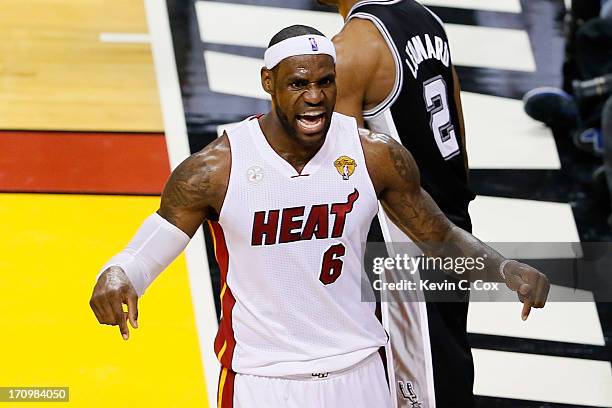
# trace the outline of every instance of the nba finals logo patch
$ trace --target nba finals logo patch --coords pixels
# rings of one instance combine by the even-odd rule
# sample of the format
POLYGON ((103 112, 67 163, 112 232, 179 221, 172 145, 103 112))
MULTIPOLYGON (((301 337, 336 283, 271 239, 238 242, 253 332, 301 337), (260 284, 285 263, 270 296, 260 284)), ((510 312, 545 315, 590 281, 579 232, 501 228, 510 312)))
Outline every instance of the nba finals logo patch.
POLYGON ((354 173, 356 166, 356 161, 351 158, 347 156, 342 156, 334 161, 334 165, 340 175, 342 176, 343 180, 349 180, 350 176, 354 173))
POLYGON ((309 37, 309 39, 311 46, 313 52, 319 51, 318 50, 318 45, 316 41, 313 37, 309 37))

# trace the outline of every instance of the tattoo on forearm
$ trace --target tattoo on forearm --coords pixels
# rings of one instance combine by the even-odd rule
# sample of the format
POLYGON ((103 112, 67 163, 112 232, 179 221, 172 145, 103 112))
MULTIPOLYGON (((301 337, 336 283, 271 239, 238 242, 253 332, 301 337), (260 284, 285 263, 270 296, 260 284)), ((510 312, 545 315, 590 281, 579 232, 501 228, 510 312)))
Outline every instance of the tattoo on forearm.
POLYGON ((405 232, 414 239, 424 243, 440 242, 444 237, 450 225, 446 217, 439 209, 428 194, 421 189, 419 171, 414 160, 406 149, 394 141, 388 141, 388 156, 393 164, 397 179, 397 183, 405 186, 392 190, 386 196, 386 203, 385 208, 396 224, 404 226, 405 232))
POLYGON ((387 214, 395 224, 417 243, 422 250, 429 255, 438 256, 462 257, 469 256, 474 257, 481 256, 485 258, 487 267, 484 273, 494 277, 502 257, 495 251, 481 242, 470 234, 455 226, 447 218, 429 195, 420 186, 420 177, 418 168, 413 158, 407 150, 388 135, 370 134, 369 139, 375 142, 383 143, 387 150, 386 155, 379 157, 380 161, 387 161, 388 165, 380 165, 386 179, 385 186, 381 196, 382 204, 387 214))

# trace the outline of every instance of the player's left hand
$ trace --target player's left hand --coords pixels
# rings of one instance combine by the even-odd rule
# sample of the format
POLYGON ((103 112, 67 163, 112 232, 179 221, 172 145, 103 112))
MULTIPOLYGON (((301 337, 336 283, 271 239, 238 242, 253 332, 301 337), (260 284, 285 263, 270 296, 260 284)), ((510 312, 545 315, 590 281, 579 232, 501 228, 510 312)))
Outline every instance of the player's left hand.
POLYGON ((517 292, 519 300, 523 303, 523 307, 521 315, 522 320, 526 320, 530 313, 532 307, 537 308, 543 308, 546 302, 550 287, 549 279, 542 273, 536 269, 526 264, 515 261, 507 263, 504 267, 505 283, 513 291, 517 292))

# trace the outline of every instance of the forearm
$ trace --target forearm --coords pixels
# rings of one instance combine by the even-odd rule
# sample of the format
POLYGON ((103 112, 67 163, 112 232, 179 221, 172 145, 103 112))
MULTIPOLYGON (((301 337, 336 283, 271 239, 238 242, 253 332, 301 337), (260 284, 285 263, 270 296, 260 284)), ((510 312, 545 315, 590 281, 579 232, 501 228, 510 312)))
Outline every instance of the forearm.
POLYGON ((112 266, 119 266, 127 275, 138 296, 142 296, 146 290, 162 271, 168 267, 172 262, 186 247, 190 239, 188 235, 156 213, 146 219, 141 226, 126 248, 109 260, 102 268, 97 278, 112 266))
POLYGON ((426 255, 433 256, 470 259, 474 260, 474 267, 467 269, 464 274, 459 274, 454 271, 448 271, 454 274, 472 281, 481 280, 499 282, 505 282, 500 272, 500 265, 507 259, 471 234, 451 223, 451 227, 447 231, 444 236, 439 245, 435 244, 431 244, 428 246, 431 253, 426 255))
POLYGON ((452 269, 444 270, 448 274, 462 279, 492 281, 503 281, 500 272, 500 265, 506 259, 492 248, 488 246, 469 233, 453 224, 442 212, 425 191, 397 197, 387 197, 387 201, 383 203, 383 208, 392 221, 408 236, 414 241, 427 257, 437 258, 470 259, 474 267, 464 268, 466 272, 459 273, 452 269))
POLYGON ((464 279, 504 282, 508 288, 518 293, 519 298, 523 303, 522 319, 526 319, 532 307, 543 307, 546 301, 550 285, 545 275, 528 265, 517 262, 511 262, 467 232, 454 225, 443 213, 430 196, 420 186, 420 175, 414 160, 408 151, 388 136, 371 134, 363 140, 370 144, 363 150, 369 154, 370 163, 376 163, 373 181, 384 210, 394 223, 418 245, 427 257, 452 258, 456 260, 445 272, 464 279), (460 269, 458 262, 463 257, 460 269), (468 268, 467 260, 473 265, 468 268), (386 156, 382 146, 386 147, 386 156), (457 272, 464 269, 464 273, 457 272))
POLYGON ((480 269, 472 268, 474 273, 459 274, 451 268, 443 272, 472 280, 502 281, 499 267, 505 259, 497 252, 480 241, 472 235, 453 224, 445 215, 432 198, 420 185, 420 174, 413 158, 407 150, 387 136, 381 135, 377 138, 370 138, 370 140, 386 142, 388 157, 377 157, 376 163, 389 163, 394 166, 374 175, 381 178, 379 184, 385 187, 379 195, 383 208, 392 221, 421 249, 426 256, 445 258, 459 258, 479 260, 480 269))

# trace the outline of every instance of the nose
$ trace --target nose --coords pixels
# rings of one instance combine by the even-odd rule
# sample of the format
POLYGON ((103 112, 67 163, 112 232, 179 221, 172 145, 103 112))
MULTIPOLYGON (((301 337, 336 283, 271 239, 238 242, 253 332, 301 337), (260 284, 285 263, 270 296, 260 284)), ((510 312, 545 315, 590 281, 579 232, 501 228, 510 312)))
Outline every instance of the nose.
POLYGON ((318 105, 323 101, 324 95, 321 88, 318 84, 310 84, 306 91, 304 95, 304 100, 307 104, 312 105, 318 105))

